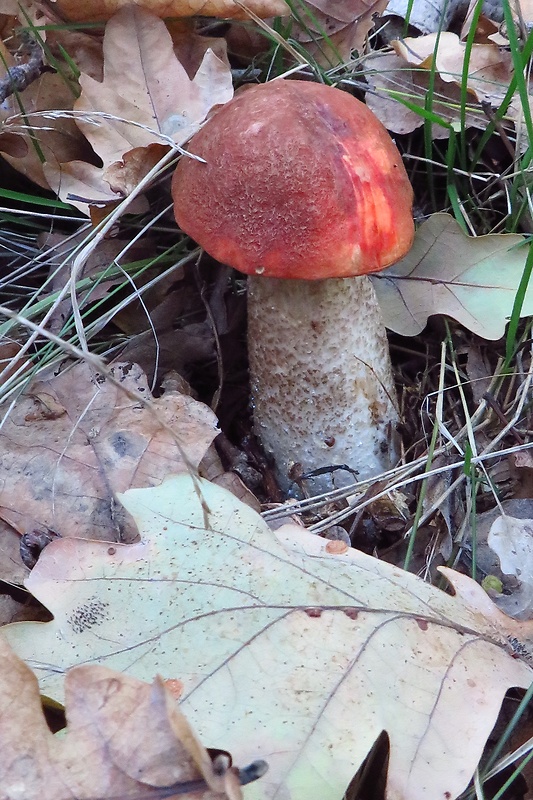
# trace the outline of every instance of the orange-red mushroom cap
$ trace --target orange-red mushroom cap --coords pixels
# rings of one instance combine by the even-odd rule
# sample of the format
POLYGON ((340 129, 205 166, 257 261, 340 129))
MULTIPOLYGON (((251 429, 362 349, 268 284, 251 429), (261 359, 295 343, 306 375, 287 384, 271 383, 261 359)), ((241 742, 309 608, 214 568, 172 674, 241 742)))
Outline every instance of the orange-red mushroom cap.
POLYGON ((324 85, 300 81, 277 80, 246 89, 222 107, 191 140, 188 149, 207 163, 183 156, 176 169, 172 183, 175 217, 180 227, 217 260, 242 272, 276 278, 315 279, 348 277, 377 271, 399 260, 410 249, 414 233, 412 214, 412 189, 399 153, 384 127, 367 107, 347 93, 324 85))

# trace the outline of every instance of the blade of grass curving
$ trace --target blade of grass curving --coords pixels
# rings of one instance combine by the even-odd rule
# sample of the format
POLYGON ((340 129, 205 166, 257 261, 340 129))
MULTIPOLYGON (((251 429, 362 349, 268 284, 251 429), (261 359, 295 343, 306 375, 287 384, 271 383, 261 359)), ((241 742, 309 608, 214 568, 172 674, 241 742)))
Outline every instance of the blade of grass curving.
MULTIPOLYGON (((529 106, 527 86, 523 72, 529 62, 533 52, 533 32, 529 34, 521 50, 508 0, 503 0, 503 8, 507 29, 514 72, 503 100, 492 116, 479 142, 473 158, 474 165, 478 162, 485 147, 491 137, 497 129, 498 124, 501 123, 517 90, 521 101, 526 128, 531 141, 532 130, 531 111, 529 106)), ((522 159, 520 166, 516 171, 517 179, 513 187, 511 202, 512 207, 516 209, 517 201, 516 196, 523 187, 523 171, 529 164, 531 160, 531 151, 529 147, 522 159)), ((522 201, 518 201, 518 208, 508 221, 507 230, 512 231, 516 230, 518 219, 520 218, 522 201)))
MULTIPOLYGON (((440 210, 436 200, 435 179, 432 161, 433 153, 433 135, 432 126, 427 118, 424 121, 424 145, 425 157, 427 161, 427 175, 431 205, 435 211, 440 210)), ((436 54, 438 51, 442 30, 440 24, 436 34, 433 58, 431 60, 431 65, 428 74, 428 87, 424 101, 424 107, 427 112, 431 113, 433 109, 437 71, 436 62, 436 54)), ((446 0, 442 12, 443 14, 449 0, 446 0)))
MULTIPOLYGON (((170 257, 170 252, 160 254, 151 259, 128 263, 123 266, 112 264, 98 274, 99 282, 112 276, 124 278, 107 292, 105 296, 88 307, 89 300, 88 296, 83 297, 84 312, 82 318, 88 340, 100 332, 103 326, 135 299, 141 298, 146 292, 181 266, 197 257, 199 252, 196 248, 192 253, 188 253, 181 258, 170 257), (156 264, 169 259, 172 263, 136 290, 133 295, 130 291, 126 298, 122 295, 129 276, 135 281, 145 272, 156 264), (109 309, 109 302, 118 295, 118 303, 109 309), (102 306, 105 313, 94 320, 94 315, 99 311, 102 306)), ((50 313, 61 299, 63 299, 66 291, 62 290, 32 304, 28 303, 23 316, 26 320, 36 319, 43 320, 48 320, 50 313)), ((54 340, 39 345, 39 369, 53 365, 64 358, 64 353, 54 340)), ((21 375, 13 375, 0 382, 0 400, 3 402, 15 392, 20 391, 29 375, 25 373, 21 375)), ((76 335, 76 327, 73 315, 67 318, 59 334, 63 342, 76 347, 79 341, 76 335)), ((97 276, 82 278, 77 285, 77 290, 86 289, 91 290, 91 286, 95 284, 97 276)), ((0 325, 0 335, 6 335, 16 324, 11 319, 0 325)), ((107 352, 109 348, 107 344, 102 343, 93 346, 93 351, 100 353, 107 352)), ((27 351, 32 342, 25 343, 19 356, 27 351)), ((49 276, 44 283, 49 282, 53 276, 49 276)))
MULTIPOLYGON (((20 113, 28 130, 28 135, 30 140, 41 163, 44 163, 46 159, 38 141, 38 138, 29 123, 29 121, 22 100, 21 93, 13 84, 13 96, 15 99, 19 108, 20 113)), ((5 53, 0 50, 0 60, 7 72, 9 73, 10 66, 7 61, 5 53)), ((23 13, 27 17, 26 11, 22 9, 23 13)))
POLYGON ((75 82, 79 81, 79 78, 82 73, 81 72, 77 65, 66 50, 60 42, 58 46, 59 51, 72 73, 72 77, 75 82))
MULTIPOLYGON (((509 0, 503 0, 504 19, 507 27, 507 33, 518 93, 520 99, 523 118, 529 142, 533 142, 533 121, 529 102, 530 98, 527 84, 524 75, 528 60, 524 60, 516 30, 515 24, 511 10, 509 0)), ((516 172, 516 178, 513 182, 511 193, 511 205, 514 210, 517 204, 517 197, 525 185, 524 175, 530 164, 533 155, 530 143, 520 162, 520 167, 516 172)), ((508 230, 516 231, 520 217, 520 210, 512 216, 508 230)))
MULTIPOLYGON (((507 28, 507 34, 516 81, 516 87, 518 91, 522 105, 522 109, 528 133, 531 136, 533 132, 533 127, 528 89, 524 76, 524 72, 530 57, 531 53, 527 54, 525 45, 522 51, 521 51, 516 29, 509 2, 509 0, 503 0, 502 4, 503 6, 504 18, 507 28)), ((527 42, 531 40, 533 34, 529 34, 527 42)), ((527 164, 532 159, 529 155, 527 164)))
MULTIPOLYGON (((168 260, 168 253, 157 254, 152 258, 130 262, 124 265, 110 264, 95 275, 80 278, 76 283, 76 293, 85 293, 84 301, 89 302, 91 294, 103 281, 110 281, 123 276, 125 271, 132 279, 137 280, 149 269, 168 260)), ((63 299, 61 291, 56 291, 39 300, 32 299, 25 304, 19 313, 25 318, 31 320, 38 319, 52 308, 59 301, 63 299)), ((172 259, 172 265, 165 269, 152 280, 148 282, 138 289, 138 293, 144 294, 157 283, 185 263, 192 260, 197 253, 195 250, 192 254, 188 254, 179 260, 172 259)), ((111 297, 123 290, 123 286, 111 287, 105 298, 101 299, 98 304, 108 304, 111 297)), ((7 335, 11 328, 12 322, 5 322, 0 325, 0 338, 7 335)), ((40 293, 46 291, 54 276, 53 272, 43 282, 40 288, 40 293)), ((120 308, 114 310, 115 313, 125 307, 126 301, 131 302, 131 298, 127 298, 122 301, 120 308)), ((62 334, 68 333, 68 319, 64 325, 62 334)), ((96 307, 92 304, 91 311, 96 307)))
POLYGON ((471 567, 470 571, 472 579, 476 581, 477 575, 477 498, 478 482, 476 477, 475 468, 472 462, 474 454, 472 447, 467 440, 464 445, 464 459, 463 472, 467 480, 467 484, 466 489, 469 494, 469 502, 470 506, 469 513, 470 518, 471 544, 471 567))
MULTIPOLYGON (((48 231, 50 226, 51 216, 49 213, 28 212, 27 210, 20 210, 18 214, 7 208, 0 207, 0 222, 12 225, 21 226, 24 231, 32 230, 36 232, 48 231), (49 222, 45 227, 44 221, 49 222)), ((72 217, 54 215, 54 219, 65 220, 71 222, 76 219, 72 217)))
MULTIPOLYGON (((317 81, 331 85, 332 81, 327 76, 327 74, 312 55, 306 49, 305 45, 290 37, 287 42, 295 51, 299 53, 304 60, 317 81)), ((287 70, 286 64, 281 61, 282 71, 277 73, 277 77, 287 77, 302 70, 300 65, 287 70)))
MULTIPOLYGON (((335 67, 338 63, 342 63, 343 59, 336 46, 333 42, 321 23, 312 11, 311 7, 300 0, 286 0, 293 17, 308 35, 319 50, 323 57, 327 59, 331 67, 335 67), (325 42, 331 53, 335 56, 336 62, 331 60, 330 55, 325 51, 321 39, 325 42), (310 28, 307 20, 308 19, 315 28, 310 28)), ((322 75, 325 81, 326 75, 322 75)))
POLYGON ((469 504, 469 512, 471 532, 471 576, 473 580, 477 580, 477 539, 476 534, 477 512, 477 495, 481 481, 478 471, 484 474, 490 484, 490 479, 483 463, 478 461, 478 451, 476 438, 467 400, 464 390, 463 382, 457 361, 457 355, 448 322, 446 320, 447 341, 456 382, 455 386, 460 398, 465 421, 464 429, 467 436, 463 446, 463 452, 458 445, 459 452, 464 456, 463 472, 465 476, 467 497, 469 504))
POLYGON ((457 188, 456 188, 455 184, 448 181, 447 184, 447 192, 451 207, 456 220, 465 234, 469 235, 469 230, 465 220, 462 207, 457 188))
POLYGON ((52 22, 42 23, 35 26, 37 30, 46 32, 47 31, 62 31, 66 30, 73 31, 80 31, 84 32, 90 29, 103 32, 105 29, 105 21, 97 21, 93 22, 88 20, 81 22, 74 22, 63 20, 60 22, 52 22))
POLYGON ((456 184, 456 164, 455 166, 457 151, 457 136, 455 130, 451 129, 446 154, 446 161, 447 173, 446 188, 449 201, 456 219, 465 234, 469 234, 468 226, 466 224, 464 217, 463 209, 460 201, 459 194, 456 184))
POLYGON ((468 86, 469 73, 471 56, 476 34, 479 20, 482 12, 483 0, 477 0, 474 9, 469 30, 465 44, 465 51, 461 76, 460 93, 460 162, 463 169, 467 169, 468 162, 467 155, 466 117, 469 93, 468 86))
POLYGON ((40 231, 49 229, 51 221, 64 220, 70 222, 78 222, 82 223, 87 220, 75 215, 79 212, 72 208, 72 216, 48 212, 48 213, 26 209, 12 209, 0 206, 0 213, 2 220, 8 222, 30 228, 40 231), (46 229, 43 224, 40 220, 47 221, 46 229))
POLYGON ((414 4, 414 0, 408 0, 407 7, 405 14, 403 33, 403 36, 406 37, 408 36, 408 30, 411 16, 414 4))
POLYGON ((528 253, 519 285, 516 294, 506 336, 506 350, 505 359, 502 368, 502 372, 507 372, 510 367, 516 351, 518 325, 520 320, 526 293, 529 286, 533 269, 533 253, 532 240, 530 239, 528 243, 528 253))
POLYGON ((421 482, 419 496, 417 502, 416 510, 411 528, 407 535, 409 535, 409 541, 403 565, 403 569, 408 570, 411 559, 413 555, 417 534, 424 511, 424 503, 428 485, 428 479, 429 475, 426 474, 431 472, 433 461, 439 430, 439 426, 437 421, 434 422, 431 440, 428 449, 426 464, 424 471, 425 477, 421 482))
MULTIPOLYGON (((295 60, 299 64, 309 66, 309 60, 303 57, 287 40, 289 38, 292 19, 285 25, 283 18, 279 17, 275 18, 273 26, 269 25, 266 21, 262 19, 244 4, 237 0, 233 0, 257 25, 260 31, 274 44, 287 51, 295 60)), ((282 70, 277 74, 281 74, 282 70)))
MULTIPOLYGON (((178 245, 178 253, 175 247, 169 252, 157 254, 152 259, 133 262, 119 267, 112 266, 100 272, 100 280, 107 279, 118 276, 122 279, 125 271, 129 271, 136 280, 144 272, 158 263, 171 262, 171 266, 162 270, 156 277, 146 282, 138 291, 145 292, 179 266, 195 256, 196 251, 181 258, 179 251, 182 246, 178 245)), ((68 284, 59 290, 39 300, 39 295, 51 290, 50 285, 58 269, 53 269, 40 285, 38 292, 28 299, 20 313, 27 319, 39 320, 42 325, 46 326, 57 305, 65 298, 69 290, 68 284)), ((59 266, 64 266, 82 250, 95 234, 92 228, 83 241, 75 244, 59 266)), ((81 292, 89 292, 97 280, 97 276, 80 277, 76 285, 76 295, 81 292)), ((0 381, 2 397, 16 390, 16 380, 0 381)), ((46 252, 33 259, 32 264, 38 263, 38 269, 50 267, 50 261, 46 252)), ((11 320, 0 324, 0 336, 7 336, 16 324, 11 320)), ((40 349, 40 357, 53 361, 58 351, 51 345, 49 354, 40 349)), ((129 242, 117 256, 123 258, 130 246, 129 242)), ((33 341, 25 341, 22 353, 27 352, 33 341)), ((91 324, 91 335, 98 332, 95 328, 97 321, 91 324)), ((106 294, 107 301, 115 293, 111 291, 106 294)), ((106 320, 110 319, 109 308, 106 308, 106 320)), ((126 299, 122 298, 122 306, 126 305, 126 299)), ((54 248, 47 252, 53 253, 54 248)), ((121 302, 117 308, 120 310, 121 302)))
POLYGON ((72 206, 57 199, 53 198, 47 198, 36 195, 29 195, 24 193, 2 188, 0 188, 0 197, 17 201, 23 203, 27 203, 33 205, 72 211, 74 210, 72 206))
POLYGON ((522 761, 516 769, 512 773, 509 778, 505 781, 498 791, 493 795, 492 800, 501 800, 504 796, 508 798, 508 791, 518 776, 521 775, 527 765, 533 757, 533 749, 522 761))
MULTIPOLYGON (((489 756, 483 767, 482 771, 481 780, 484 781, 493 775, 497 774, 497 770, 493 770, 499 757, 508 743, 513 733, 527 709, 533 698, 533 683, 527 690, 524 695, 512 717, 489 756)), ((475 796, 475 792, 471 789, 464 792, 461 796, 461 800, 472 800, 475 796)))
MULTIPOLYGON (((478 162, 486 145, 496 130, 496 123, 500 122, 504 119, 517 88, 517 77, 516 70, 510 81, 508 88, 500 105, 496 110, 492 120, 490 120, 478 143, 473 159, 474 165, 478 162)), ((526 39, 521 55, 521 70, 528 63, 533 53, 533 31, 526 39)), ((504 8, 509 4, 504 0, 504 8)))
POLYGON ((396 100, 410 110, 417 114, 426 121, 433 124, 437 124, 445 128, 450 131, 453 131, 453 126, 447 121, 435 112, 408 100, 405 94, 395 89, 383 89, 382 91, 387 94, 387 96, 396 100))

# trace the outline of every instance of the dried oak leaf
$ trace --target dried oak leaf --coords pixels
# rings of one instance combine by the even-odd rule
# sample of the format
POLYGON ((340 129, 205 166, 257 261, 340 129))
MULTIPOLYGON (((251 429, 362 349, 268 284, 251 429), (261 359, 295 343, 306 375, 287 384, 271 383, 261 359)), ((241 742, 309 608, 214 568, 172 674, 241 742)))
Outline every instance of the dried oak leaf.
MULTIPOLYGON (((449 137, 449 125, 459 121, 464 102, 461 96, 461 87, 453 83, 445 82, 438 73, 432 76, 430 70, 411 67, 402 56, 394 53, 371 54, 365 61, 365 74, 367 82, 373 91, 366 93, 366 104, 381 121, 388 130, 398 134, 410 133, 424 124, 427 103, 426 98, 430 83, 433 76, 432 103, 432 139, 440 139, 449 137), (409 107, 400 102, 402 97, 408 98, 409 107)), ((466 99, 465 127, 486 128, 487 119, 476 102, 466 99)))
POLYGON ((71 117, 72 106, 75 98, 75 89, 61 75, 48 72, 43 74, 19 94, 8 97, 2 106, 0 117, 2 124, 2 133, 0 137, 0 150, 7 161, 18 171, 34 182, 46 189, 50 188, 45 166, 47 160, 70 161, 74 160, 89 161, 94 157, 86 140, 71 117), (24 108, 21 112, 20 103, 24 108))
POLYGON ((432 34, 393 42, 393 46, 398 55, 402 56, 406 62, 420 69, 430 70, 433 65, 443 81, 461 85, 464 61, 467 53, 469 58, 466 85, 468 89, 480 102, 487 101, 497 107, 501 102, 507 91, 513 75, 514 68, 510 53, 492 42, 479 44, 474 43, 470 51, 466 42, 461 41, 456 34, 446 31, 439 34, 432 34))
MULTIPOLYGON (((170 17, 210 16, 223 18, 242 19, 248 19, 244 5, 258 16, 263 18, 286 15, 290 9, 283 0, 247 0, 241 5, 231 0, 136 0, 136 6, 144 9, 161 18, 170 17)), ((131 3, 131 0, 52 0, 51 5, 71 21, 92 21, 109 19, 119 11, 131 3)))
MULTIPOLYGON (((435 122, 432 129, 434 139, 448 137, 450 122, 484 129, 487 124, 486 116, 479 107, 479 103, 486 102, 495 107, 500 105, 513 75, 512 60, 509 51, 491 42, 475 43, 471 49, 454 33, 444 32, 391 42, 396 53, 371 56, 365 63, 365 75, 375 92, 367 94, 366 102, 387 128, 396 133, 407 133, 422 125, 427 114, 427 93, 432 80, 431 120, 435 122), (466 54, 469 58, 466 85, 471 100, 467 98, 465 119, 462 110, 465 106, 462 87, 462 76, 466 54), (409 107, 402 104, 401 97, 408 98, 409 107)), ((517 102, 512 101, 508 116, 512 118, 518 114, 517 102)))
POLYGON ((205 781, 205 788, 181 796, 204 800, 238 800, 242 797, 236 772, 230 769, 221 775, 215 773, 211 760, 161 679, 157 678, 151 685, 100 666, 84 666, 71 670, 65 677, 67 729, 61 737, 53 736, 42 713, 40 692, 35 674, 11 650, 4 638, 0 636, 0 795, 3 800, 21 797, 25 800, 67 800, 94 797, 105 798, 140 793, 147 798, 158 796, 157 788, 190 781, 205 781))
POLYGON ((172 38, 163 21, 138 5, 129 5, 118 12, 106 25, 103 43, 103 81, 82 72, 79 79, 81 94, 74 104, 75 122, 104 164, 101 168, 79 160, 71 161, 57 157, 48 159, 45 174, 50 186, 67 202, 77 197, 83 199, 73 202, 86 214, 89 203, 108 203, 126 196, 137 186, 173 142, 181 146, 197 129, 213 106, 227 102, 233 95, 231 70, 227 61, 208 49, 191 81, 175 53, 172 38))
POLYGON ((326 67, 336 66, 350 60, 353 51, 362 52, 368 32, 375 25, 375 19, 387 8, 387 0, 335 0, 306 0, 297 4, 298 17, 303 23, 291 21, 291 35, 304 44, 307 52, 315 57, 320 64, 326 67))
MULTIPOLYGON (((365 75, 374 92, 367 94, 367 104, 389 130, 399 133, 407 133, 422 125, 429 112, 434 123, 431 130, 435 139, 448 137, 450 123, 482 128, 486 127, 488 120, 478 104, 486 102, 495 107, 500 105, 512 78, 514 68, 509 51, 492 42, 474 43, 471 50, 455 33, 445 32, 391 42, 396 54, 373 55, 365 62, 365 75), (462 86, 462 76, 466 54, 469 58, 466 82, 468 93, 465 118, 462 111, 465 107, 462 86), (432 103, 428 113, 426 96, 432 80, 432 103), (402 97, 408 99, 409 107, 402 104, 402 97)), ((513 100, 508 113, 509 118, 515 118, 520 113, 520 102, 513 100)))
MULTIPOLYGON (((167 475, 187 468, 182 457, 183 451, 193 468, 198 465, 218 432, 216 417, 207 406, 177 392, 166 392, 162 397, 152 400, 158 415, 175 433, 182 450, 170 431, 164 429, 152 411, 130 398, 103 375, 81 363, 49 380, 34 382, 19 400, 5 420, 0 435, 0 517, 21 533, 35 529, 52 529, 64 536, 77 536, 109 540, 130 541, 136 536, 135 526, 114 501, 114 493, 135 486, 156 485, 167 475)), ((118 362, 112 369, 114 377, 126 389, 150 398, 145 375, 136 364, 118 362)))
POLYGON ((124 154, 137 147, 145 147, 153 143, 166 144, 171 140, 178 143, 183 142, 195 131, 213 105, 226 102, 233 95, 230 67, 209 50, 205 55, 195 77, 191 80, 174 53, 172 38, 163 22, 152 14, 138 6, 130 5, 117 13, 106 26, 103 45, 104 59, 104 75, 102 83, 85 74, 80 75, 81 95, 75 104, 79 126, 106 166, 120 160, 124 154))

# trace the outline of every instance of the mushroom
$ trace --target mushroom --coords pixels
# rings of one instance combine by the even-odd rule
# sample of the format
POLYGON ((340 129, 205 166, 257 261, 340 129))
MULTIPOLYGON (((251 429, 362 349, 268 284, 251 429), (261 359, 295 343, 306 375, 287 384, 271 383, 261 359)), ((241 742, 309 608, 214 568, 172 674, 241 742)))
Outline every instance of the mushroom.
POLYGON ((395 463, 398 457, 395 431, 398 420, 397 403, 384 325, 368 273, 376 272, 398 260, 409 251, 413 238, 412 189, 398 151, 384 127, 366 106, 345 91, 305 81, 279 79, 244 90, 217 112, 191 140, 188 149, 206 162, 182 157, 171 182, 177 224, 217 260, 249 275, 248 306, 248 341, 254 428, 267 452, 274 456, 281 487, 287 491, 295 474, 316 473, 311 486, 313 493, 375 476, 395 463))

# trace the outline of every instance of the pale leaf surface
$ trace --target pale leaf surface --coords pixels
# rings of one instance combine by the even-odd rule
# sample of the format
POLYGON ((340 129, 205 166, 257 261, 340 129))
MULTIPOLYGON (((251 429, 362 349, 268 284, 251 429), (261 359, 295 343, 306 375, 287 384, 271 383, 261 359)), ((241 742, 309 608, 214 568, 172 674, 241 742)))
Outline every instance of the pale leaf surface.
POLYGON ((205 790, 182 796, 203 800, 227 799, 226 786, 231 790, 231 800, 238 800, 242 795, 230 770, 223 776, 215 775, 209 755, 196 736, 170 693, 159 678, 151 685, 134 678, 116 673, 102 666, 82 666, 72 670, 65 676, 66 731, 59 738, 50 732, 42 712, 39 688, 35 675, 12 651, 4 638, 0 637, 0 792, 2 798, 32 800, 65 800, 140 794, 145 798, 157 797, 157 788, 187 781, 206 780, 205 790))
POLYGON ((506 514, 501 514, 492 522, 487 541, 488 545, 498 556, 502 572, 506 575, 513 576, 517 579, 518 586, 511 593, 498 598, 498 606, 507 613, 519 619, 531 618, 533 610, 533 518, 519 518, 506 514))
POLYGON ((467 577, 446 571, 458 594, 454 598, 393 566, 290 525, 272 533, 258 515, 220 487, 201 481, 201 501, 197 484, 186 474, 166 480, 159 488, 130 490, 120 498, 139 525, 143 542, 128 546, 69 540, 54 542, 46 549, 28 581, 28 588, 55 614, 52 623, 9 625, 3 631, 18 653, 35 668, 46 695, 61 695, 61 674, 70 666, 94 660, 146 679, 157 673, 182 681, 182 708, 209 746, 224 740, 239 763, 265 757, 271 769, 246 795, 257 800, 286 797, 339 800, 378 735, 386 729, 391 741, 387 799, 455 798, 471 778, 508 686, 528 686, 533 676, 530 665, 511 656, 511 649, 527 653, 531 624, 514 622, 497 609, 479 586, 467 577))
POLYGON ((227 102, 233 94, 230 66, 208 49, 195 77, 191 81, 174 52, 172 39, 163 21, 139 6, 128 6, 117 13, 107 24, 104 36, 104 77, 102 83, 85 74, 80 75, 81 94, 74 106, 76 112, 85 112, 76 118, 78 125, 104 162, 104 168, 118 161, 132 149, 154 144, 183 143, 195 132, 213 105, 227 102), (209 92, 206 87, 206 77, 209 81, 209 92))
MULTIPOLYGON (((401 134, 409 133, 424 125, 424 112, 427 94, 431 81, 433 86, 433 101, 430 111, 445 123, 459 123, 464 102, 461 97, 461 88, 455 83, 443 81, 438 72, 433 73, 428 69, 413 68, 402 56, 395 53, 372 54, 365 63, 366 78, 373 91, 367 92, 365 99, 367 105, 390 132, 401 134), (401 96, 408 97, 410 105, 420 108, 420 113, 398 102, 398 92, 401 96)), ((485 128, 487 123, 486 117, 480 109, 478 103, 470 102, 467 97, 465 121, 466 127, 485 128)), ((432 139, 448 138, 450 129, 435 122, 432 126, 432 139)))
MULTIPOLYGON (((378 298, 385 324, 389 329, 406 336, 415 335, 422 331, 431 315, 440 314, 452 317, 467 328, 485 339, 496 340, 503 336, 523 273, 527 255, 523 237, 519 235, 491 234, 475 238, 465 235, 459 225, 450 215, 439 213, 431 216, 417 231, 412 249, 406 257, 380 274, 371 276, 378 298)), ((533 315, 533 281, 527 290, 522 309, 522 316, 533 315)))
POLYGON ((50 153, 48 161, 42 167, 44 175, 51 189, 56 192, 59 197, 63 202, 67 202, 80 210, 83 214, 89 214, 89 205, 102 205, 119 202, 122 198, 120 194, 113 192, 109 184, 104 178, 104 172, 101 168, 82 160, 76 160, 65 162, 58 162, 54 155, 50 153))
POLYGON ((114 492, 137 486, 148 486, 160 483, 168 473, 186 469, 182 453, 194 467, 198 465, 218 432, 216 417, 207 406, 177 392, 168 392, 153 402, 158 416, 125 394, 120 387, 150 397, 145 374, 136 364, 119 362, 112 368, 119 387, 82 362, 50 379, 32 383, 5 420, 0 433, 0 517, 22 533, 36 529, 51 528, 61 535, 130 541, 136 536, 135 526, 114 499, 114 492), (177 437, 162 427, 160 420, 167 424, 177 437))
MULTIPOLYGON (((500 106, 513 75, 513 65, 509 48, 499 47, 493 42, 475 43, 471 49, 453 33, 444 31, 440 33, 398 40, 391 43, 395 53, 372 54, 365 63, 366 76, 373 91, 367 93, 366 102, 389 130, 398 133, 408 133, 423 125, 426 97, 431 85, 432 100, 431 112, 446 123, 484 129, 488 119, 479 106, 480 102, 490 103, 494 107, 500 106), (462 96, 462 75, 466 56, 469 58, 466 85, 468 92, 466 99, 462 96), (402 104, 402 98, 407 98, 411 106, 420 107, 420 113, 402 104)), ((449 128, 434 122, 432 129, 432 138, 445 138, 449 136, 449 128)), ((515 116, 520 105, 513 100, 510 109, 511 116, 515 116)), ((445 10, 451 9, 448 3, 445 10)))
POLYGON ((468 52, 468 66, 467 87, 481 101, 490 101, 495 105, 500 103, 507 90, 513 74, 512 60, 509 51, 491 42, 474 44, 469 51, 465 42, 460 40, 457 34, 447 31, 414 38, 409 38, 394 42, 394 48, 398 54, 404 57, 407 62, 417 67, 430 70, 433 65, 443 81, 461 84, 464 59, 468 52))

